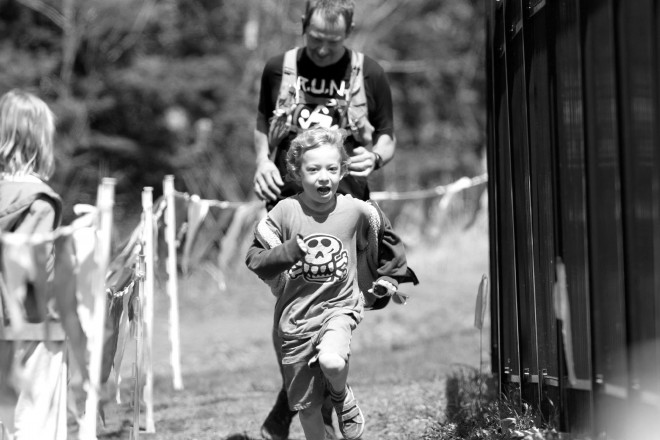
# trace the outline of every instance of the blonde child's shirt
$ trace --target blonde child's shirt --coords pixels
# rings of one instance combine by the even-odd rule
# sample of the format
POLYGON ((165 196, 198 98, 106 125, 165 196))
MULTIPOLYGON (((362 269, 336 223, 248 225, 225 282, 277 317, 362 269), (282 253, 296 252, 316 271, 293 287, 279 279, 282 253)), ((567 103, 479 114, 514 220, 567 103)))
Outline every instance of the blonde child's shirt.
POLYGON ((306 340, 314 336, 329 319, 337 315, 350 315, 358 322, 362 320, 364 309, 364 298, 358 285, 357 274, 357 254, 368 245, 370 205, 349 195, 337 195, 335 208, 323 214, 304 204, 299 195, 281 201, 270 211, 267 218, 257 226, 256 236, 267 238, 267 234, 274 234, 282 244, 271 249, 253 247, 248 253, 247 266, 263 279, 273 278, 286 271, 285 283, 276 303, 275 314, 279 335, 285 340, 299 339, 306 340), (307 254, 303 254, 296 242, 297 235, 302 235, 308 248, 307 254))

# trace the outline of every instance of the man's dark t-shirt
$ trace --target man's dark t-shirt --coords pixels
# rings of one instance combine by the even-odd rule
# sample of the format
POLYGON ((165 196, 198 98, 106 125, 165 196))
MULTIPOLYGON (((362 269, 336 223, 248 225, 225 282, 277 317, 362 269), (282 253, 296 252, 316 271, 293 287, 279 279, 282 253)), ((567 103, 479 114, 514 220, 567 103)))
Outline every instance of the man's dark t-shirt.
MULTIPOLYGON (((312 102, 298 105, 293 114, 293 122, 297 127, 304 129, 319 125, 326 127, 339 126, 340 116, 335 100, 344 100, 348 91, 351 67, 351 53, 348 49, 342 58, 335 64, 324 67, 317 67, 308 57, 301 47, 298 51, 297 71, 301 88, 312 102)), ((379 136, 386 134, 393 137, 393 117, 391 91, 384 71, 373 59, 364 56, 363 72, 369 120, 374 127, 373 139, 375 144, 379 136)), ((267 128, 269 119, 274 111, 282 78, 283 53, 270 59, 267 63, 262 74, 258 118, 262 118, 262 126, 267 128)), ((274 161, 286 183, 282 190, 282 198, 298 193, 301 189, 298 185, 285 179, 286 173, 285 157, 291 140, 296 134, 292 132, 277 148, 274 161)), ((340 181, 338 192, 351 195, 364 201, 370 197, 366 178, 348 175, 340 181)), ((346 143, 347 152, 351 155, 355 144, 350 136, 346 143)))

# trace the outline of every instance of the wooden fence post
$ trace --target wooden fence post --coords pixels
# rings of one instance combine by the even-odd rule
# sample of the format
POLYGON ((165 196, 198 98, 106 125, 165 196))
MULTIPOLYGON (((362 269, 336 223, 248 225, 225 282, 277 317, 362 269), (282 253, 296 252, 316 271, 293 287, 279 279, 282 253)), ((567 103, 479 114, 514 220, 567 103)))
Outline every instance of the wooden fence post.
POLYGON ((100 380, 103 346, 103 342, 107 298, 105 286, 105 281, 110 255, 110 250, 112 227, 112 214, 114 202, 114 192, 115 180, 111 178, 104 178, 99 186, 97 194, 97 207, 98 211, 95 254, 94 258, 97 272, 93 283, 94 307, 92 314, 92 323, 88 337, 87 348, 90 355, 89 368, 89 379, 86 385, 87 393, 85 414, 80 427, 79 436, 80 440, 96 439, 96 424, 98 399, 100 388, 100 380))
POLYGON ((180 358, 179 319, 177 268, 176 222, 176 214, 174 182, 174 176, 168 174, 163 181, 163 189, 166 202, 165 219, 165 237, 167 245, 167 290, 170 302, 169 322, 170 320, 171 361, 173 376, 173 386, 175 390, 179 390, 183 389, 180 358))
POLYGON ((154 227, 153 204, 153 187, 144 187, 142 194, 142 203, 144 219, 143 237, 145 262, 144 297, 141 301, 144 314, 144 334, 143 343, 145 363, 146 377, 143 394, 146 408, 146 420, 145 431, 148 433, 155 433, 155 428, 153 410, 153 329, 154 305, 154 282, 155 278, 154 261, 154 227))

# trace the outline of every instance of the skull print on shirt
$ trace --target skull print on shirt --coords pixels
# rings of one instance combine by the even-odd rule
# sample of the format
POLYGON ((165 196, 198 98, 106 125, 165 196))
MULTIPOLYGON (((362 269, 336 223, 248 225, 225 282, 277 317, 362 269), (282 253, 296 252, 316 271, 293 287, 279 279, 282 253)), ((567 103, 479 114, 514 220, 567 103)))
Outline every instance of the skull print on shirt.
POLYGON ((347 277, 348 254, 340 240, 333 236, 324 234, 312 234, 303 239, 308 248, 307 253, 302 261, 297 262, 289 271, 289 275, 292 280, 302 275, 306 281, 316 283, 330 283, 343 280, 347 277))

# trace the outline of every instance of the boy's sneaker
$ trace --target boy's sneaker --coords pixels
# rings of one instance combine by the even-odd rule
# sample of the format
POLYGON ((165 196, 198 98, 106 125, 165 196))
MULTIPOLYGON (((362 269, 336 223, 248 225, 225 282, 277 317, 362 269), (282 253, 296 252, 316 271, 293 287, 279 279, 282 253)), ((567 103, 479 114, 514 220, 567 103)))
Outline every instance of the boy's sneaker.
POLYGON ((283 388, 279 393, 275 404, 268 415, 261 428, 261 436, 267 440, 288 440, 290 424, 293 418, 297 412, 289 409, 286 392, 283 388))
POLYGON ((337 414, 339 427, 341 433, 346 440, 356 440, 361 438, 364 430, 364 423, 365 423, 363 414, 359 407, 351 389, 347 383, 346 388, 346 393, 343 402, 339 401, 333 400, 333 405, 337 414))

